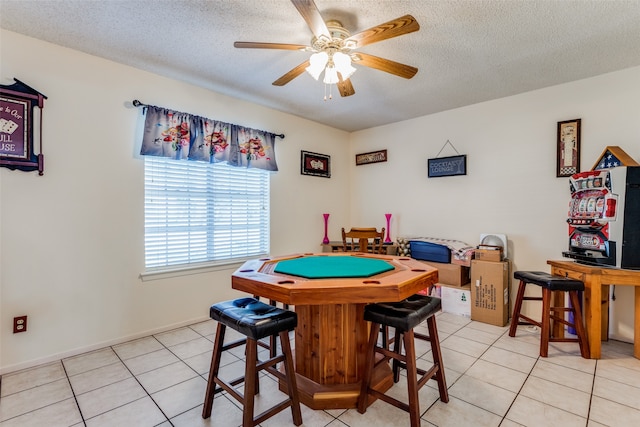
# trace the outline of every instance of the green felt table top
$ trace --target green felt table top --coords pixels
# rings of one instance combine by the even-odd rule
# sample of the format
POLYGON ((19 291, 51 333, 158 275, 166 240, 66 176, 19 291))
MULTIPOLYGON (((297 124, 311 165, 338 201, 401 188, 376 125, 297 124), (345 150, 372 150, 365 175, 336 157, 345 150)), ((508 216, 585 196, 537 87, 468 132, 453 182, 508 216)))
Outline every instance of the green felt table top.
POLYGON ((394 269, 393 265, 384 260, 352 256, 310 256, 286 260, 278 262, 273 272, 292 275, 312 279, 337 278, 364 278, 373 276, 394 269))

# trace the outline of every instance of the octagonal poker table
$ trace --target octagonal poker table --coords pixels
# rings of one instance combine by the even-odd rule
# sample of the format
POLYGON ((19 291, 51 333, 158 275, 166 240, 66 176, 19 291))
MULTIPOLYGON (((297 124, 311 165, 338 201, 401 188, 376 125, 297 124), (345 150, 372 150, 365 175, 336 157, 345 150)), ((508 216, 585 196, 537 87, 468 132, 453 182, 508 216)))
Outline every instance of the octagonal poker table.
MULTIPOLYGON (((399 301, 430 286, 438 281, 438 270, 413 258, 361 253, 322 253, 318 254, 299 254, 246 261, 232 276, 232 287, 238 290, 291 305, 298 315, 298 325, 295 331, 295 366, 301 402, 313 409, 355 408, 360 391, 360 382, 364 374, 366 348, 370 324, 363 319, 365 305, 369 303, 399 301)), ((388 363, 379 363, 375 369, 373 387, 383 392, 393 385, 392 373, 388 363)))

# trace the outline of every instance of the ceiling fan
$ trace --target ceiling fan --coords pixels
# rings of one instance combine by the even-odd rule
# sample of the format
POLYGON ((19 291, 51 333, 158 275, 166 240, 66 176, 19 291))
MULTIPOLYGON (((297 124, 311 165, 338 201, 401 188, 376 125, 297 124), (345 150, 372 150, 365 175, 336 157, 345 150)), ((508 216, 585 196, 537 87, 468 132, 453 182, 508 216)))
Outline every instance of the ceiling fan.
POLYGON ((344 97, 353 95, 355 91, 349 77, 357 70, 350 64, 362 65, 409 79, 417 73, 418 69, 412 66, 356 51, 357 48, 420 30, 419 24, 413 16, 406 15, 352 35, 345 29, 339 21, 331 20, 325 22, 313 0, 291 0, 313 33, 313 37, 309 46, 297 44, 250 42, 235 41, 234 47, 241 48, 275 49, 284 50, 298 50, 313 53, 310 58, 292 69, 271 84, 278 86, 283 86, 306 71, 317 80, 322 72, 325 71, 324 83, 337 85, 340 95, 344 97))

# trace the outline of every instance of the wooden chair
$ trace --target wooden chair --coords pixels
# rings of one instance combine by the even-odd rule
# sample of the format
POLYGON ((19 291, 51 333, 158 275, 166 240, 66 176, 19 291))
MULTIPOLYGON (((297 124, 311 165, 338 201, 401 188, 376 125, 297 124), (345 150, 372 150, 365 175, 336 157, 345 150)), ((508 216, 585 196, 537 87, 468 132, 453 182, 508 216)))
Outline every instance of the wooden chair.
MULTIPOLYGON (((383 227, 379 233, 375 227, 365 228, 357 228, 353 227, 348 233, 342 227, 343 251, 360 252, 367 252, 379 254, 386 254, 386 250, 383 246, 385 228, 383 227)), ((390 332, 388 326, 381 326, 382 340, 383 344, 388 349, 394 341, 394 338, 390 336, 390 332)))
POLYGON ((367 228, 354 228, 347 232, 343 227, 342 229, 343 251, 366 252, 381 254, 386 253, 383 247, 383 243, 385 228, 383 227, 379 233, 375 227, 367 228))

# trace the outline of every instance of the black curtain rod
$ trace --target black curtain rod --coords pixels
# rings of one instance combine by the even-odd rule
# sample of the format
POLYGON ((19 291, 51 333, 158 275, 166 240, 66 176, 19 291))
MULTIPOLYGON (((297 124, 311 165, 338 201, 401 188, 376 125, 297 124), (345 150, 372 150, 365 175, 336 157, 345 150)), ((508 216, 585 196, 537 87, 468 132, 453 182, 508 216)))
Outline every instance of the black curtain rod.
MULTIPOLYGON (((135 107, 145 107, 149 105, 145 104, 144 104, 140 101, 136 99, 134 99, 132 103, 135 107)), ((282 134, 273 134, 276 136, 282 139, 284 139, 286 135, 282 134)))

